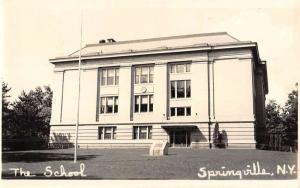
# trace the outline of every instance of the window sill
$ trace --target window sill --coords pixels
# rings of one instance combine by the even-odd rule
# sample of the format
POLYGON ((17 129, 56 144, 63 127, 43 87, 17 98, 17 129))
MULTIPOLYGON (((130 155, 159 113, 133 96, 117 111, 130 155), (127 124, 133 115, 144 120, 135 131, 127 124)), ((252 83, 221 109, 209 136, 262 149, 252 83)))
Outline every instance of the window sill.
POLYGON ((192 100, 190 96, 189 98, 170 98, 170 101, 181 101, 192 100))
POLYGON ((104 116, 117 116, 119 114, 117 113, 112 113, 110 114, 99 114, 99 117, 104 116))
POLYGON ((100 87, 105 88, 115 87, 119 87, 119 85, 100 85, 100 87))
POLYGON ((191 117, 191 115, 187 116, 186 115, 182 116, 170 116, 170 119, 174 118, 178 118, 191 117))
POLYGON ((137 84, 133 84, 136 86, 141 86, 150 85, 154 85, 154 83, 139 83, 137 84))
POLYGON ((134 115, 142 115, 153 114, 153 112, 134 112, 134 115))
POLYGON ((179 73, 171 73, 171 72, 168 74, 173 75, 187 75, 191 74, 191 72, 187 72, 179 73))

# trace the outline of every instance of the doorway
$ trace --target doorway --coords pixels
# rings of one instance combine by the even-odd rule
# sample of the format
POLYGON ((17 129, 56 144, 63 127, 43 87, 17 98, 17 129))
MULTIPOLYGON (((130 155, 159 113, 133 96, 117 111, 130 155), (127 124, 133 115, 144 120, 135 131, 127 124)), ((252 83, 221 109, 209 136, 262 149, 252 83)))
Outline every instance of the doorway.
POLYGON ((169 135, 170 147, 190 147, 191 139, 190 140, 191 135, 191 131, 182 129, 178 129, 180 130, 171 130, 169 131, 169 135))

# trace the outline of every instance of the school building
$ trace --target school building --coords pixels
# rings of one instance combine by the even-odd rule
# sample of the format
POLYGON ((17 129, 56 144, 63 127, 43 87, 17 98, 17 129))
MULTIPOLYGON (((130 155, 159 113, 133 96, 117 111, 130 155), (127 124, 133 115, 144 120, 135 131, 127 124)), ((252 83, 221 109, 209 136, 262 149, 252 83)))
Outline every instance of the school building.
MULTIPOLYGON (((207 148, 214 147, 216 140, 216 135, 229 148, 254 148, 264 134, 265 120, 265 96, 268 92, 266 62, 260 59, 257 43, 249 41, 241 41, 224 32, 219 32, 145 39, 125 41, 116 41, 112 39, 102 40, 94 44, 88 44, 81 49, 81 60, 80 99, 78 142, 79 148, 147 148, 155 141, 168 141, 170 147, 186 147, 207 148)), ((54 65, 53 96, 50 138, 50 146, 72 146, 75 140, 77 109, 78 85, 78 63, 80 50, 63 57, 58 57, 48 60, 54 65)))

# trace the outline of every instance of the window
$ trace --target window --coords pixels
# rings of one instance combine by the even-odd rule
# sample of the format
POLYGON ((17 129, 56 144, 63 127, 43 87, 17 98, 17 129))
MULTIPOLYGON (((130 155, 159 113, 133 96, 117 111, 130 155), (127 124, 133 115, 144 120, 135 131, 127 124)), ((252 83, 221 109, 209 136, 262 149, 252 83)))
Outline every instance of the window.
POLYGON ((133 139, 152 139, 152 126, 134 126, 133 129, 133 139))
POLYGON ((138 84, 140 79, 140 70, 141 68, 140 67, 136 67, 135 70, 135 84, 138 84))
POLYGON ((138 95, 136 96, 135 97, 135 101, 134 99, 135 104, 134 105, 134 112, 153 112, 153 95, 138 95))
POLYGON ((111 132, 112 134, 112 127, 108 127, 104 129, 104 139, 111 139, 112 138, 111 134, 112 136, 111 132))
POLYGON ((153 83, 154 71, 154 67, 152 66, 150 67, 149 68, 149 83, 153 83))
POLYGON ((191 86, 190 82, 192 82, 190 80, 186 80, 186 97, 189 98, 191 97, 191 86))
POLYGON ((149 98, 149 111, 152 112, 153 112, 153 95, 150 95, 149 98))
POLYGON ((100 108, 100 113, 105 113, 105 108, 106 104, 105 106, 106 102, 105 103, 106 98, 105 97, 101 97, 101 106, 100 104, 101 108, 100 106, 101 110, 100 108))
POLYGON ((169 65, 170 69, 170 73, 186 73, 191 71, 191 63, 173 63, 169 65))
POLYGON ((177 98, 184 98, 185 96, 185 81, 177 81, 177 98))
POLYGON ((171 98, 175 98, 176 97, 175 93, 176 91, 175 86, 176 88, 175 83, 176 85, 175 81, 171 81, 171 98))
POLYGON ((175 73, 176 71, 176 65, 175 64, 171 64, 170 67, 170 71, 171 73, 175 73))
POLYGON ((176 67, 176 72, 179 73, 184 73, 185 71, 185 64, 177 64, 176 67))
POLYGON ((107 72, 107 85, 113 85, 114 83, 114 77, 115 77, 114 73, 114 69, 108 69, 107 72))
POLYGON ((135 84, 144 83, 153 83, 154 73, 154 66, 138 66, 134 68, 134 72, 135 84))
POLYGON ((140 96, 141 98, 140 112, 147 112, 148 110, 148 96, 140 96))
POLYGON ((176 108, 173 108, 172 106, 171 111, 171 116, 175 116, 176 114, 176 108))
POLYGON ((137 112, 141 111, 139 110, 140 104, 140 96, 135 96, 135 110, 133 111, 137 112))
POLYGON ((184 116, 185 114, 185 108, 183 107, 177 107, 177 116, 184 116))
POLYGON ((186 72, 190 72, 191 66, 191 64, 189 63, 187 64, 186 65, 186 72))
POLYGON ((118 113, 118 97, 114 97, 114 113, 118 113))
POLYGON ((171 107, 170 110, 171 116, 191 116, 191 107, 171 107))
POLYGON ((106 85, 106 78, 107 75, 106 71, 107 73, 106 69, 102 69, 104 70, 101 70, 101 85, 106 85))
POLYGON ((170 88, 171 98, 190 98, 191 96, 191 81, 189 80, 177 80, 175 81, 171 81, 170 84, 170 88))
POLYGON ((119 68, 103 68, 105 69, 101 69, 101 85, 118 85, 119 83, 119 68))
POLYGON ((148 83, 148 67, 142 67, 141 70, 141 77, 140 75, 141 78, 140 83, 148 83))
POLYGON ((118 96, 112 96, 110 97, 101 97, 100 102, 101 102, 100 107, 100 113, 103 114, 118 113, 118 96))
POLYGON ((113 97, 107 97, 106 100, 106 113, 112 113, 113 111, 113 105, 114 107, 113 102, 113 97))
POLYGON ((115 69, 115 85, 119 85, 119 69, 115 69))
POLYGON ((190 116, 191 114, 191 109, 192 108, 188 107, 186 109, 186 116, 190 116))
POLYGON ((116 127, 98 127, 98 139, 103 140, 107 140, 116 139, 116 127))
POLYGON ((147 137, 147 127, 141 127, 139 128, 140 130, 139 135, 139 139, 146 139, 147 137))

